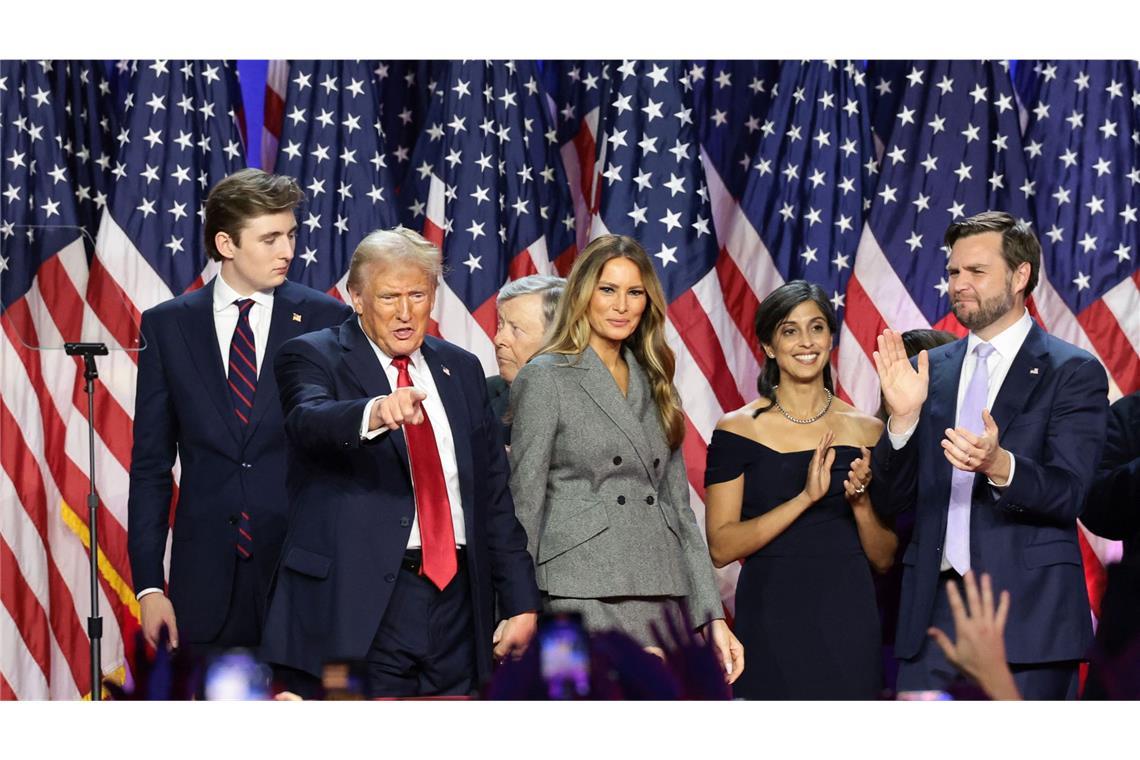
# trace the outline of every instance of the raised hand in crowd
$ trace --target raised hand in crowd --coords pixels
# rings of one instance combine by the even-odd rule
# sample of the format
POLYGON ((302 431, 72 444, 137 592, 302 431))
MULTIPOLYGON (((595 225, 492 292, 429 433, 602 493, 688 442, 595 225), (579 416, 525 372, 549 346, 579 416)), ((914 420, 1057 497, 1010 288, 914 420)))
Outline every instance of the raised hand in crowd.
POLYGON ((651 627, 663 659, 685 698, 696 699, 724 699, 732 697, 727 688, 744 671, 743 649, 723 621, 719 621, 737 646, 734 655, 739 653, 739 662, 727 663, 712 637, 696 634, 678 621, 675 616, 665 615, 660 626, 654 622, 651 627), (733 667, 725 679, 727 667, 730 663, 733 667))
POLYGON ((947 582, 947 595, 955 626, 956 641, 951 641, 945 632, 933 626, 927 631, 952 664, 976 682, 991 699, 1017 700, 1021 697, 1007 663, 1003 634, 1010 603, 1009 591, 1002 591, 996 609, 990 575, 982 573, 980 591, 974 574, 971 570, 962 578, 967 600, 965 605, 955 583, 951 581, 947 582))

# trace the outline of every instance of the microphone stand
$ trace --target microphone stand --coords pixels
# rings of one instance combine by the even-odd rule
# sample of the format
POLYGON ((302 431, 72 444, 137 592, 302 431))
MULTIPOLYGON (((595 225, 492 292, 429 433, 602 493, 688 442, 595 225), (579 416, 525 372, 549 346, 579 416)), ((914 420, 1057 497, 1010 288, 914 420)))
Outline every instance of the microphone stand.
POLYGON ((89 489, 87 500, 89 529, 90 585, 91 613, 87 621, 87 625, 90 642, 91 672, 91 701, 101 701, 101 657, 102 619, 99 613, 98 552, 97 523, 98 498, 95 479, 94 387, 98 374, 94 357, 108 355, 108 347, 102 343, 83 343, 73 342, 64 344, 65 353, 70 356, 82 356, 84 363, 85 390, 88 399, 89 489))

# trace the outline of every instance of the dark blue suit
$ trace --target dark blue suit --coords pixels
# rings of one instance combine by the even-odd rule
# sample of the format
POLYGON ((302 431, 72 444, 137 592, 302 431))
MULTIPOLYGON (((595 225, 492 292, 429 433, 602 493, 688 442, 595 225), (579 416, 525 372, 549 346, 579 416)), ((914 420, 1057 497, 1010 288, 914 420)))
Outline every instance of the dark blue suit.
POLYGON ((163 564, 173 488, 172 467, 178 455, 181 471, 171 553, 169 590, 182 642, 225 645, 231 642, 215 640, 226 622, 237 559, 235 548, 238 512, 245 510, 252 516, 253 558, 263 598, 286 531, 285 451, 284 426, 272 364, 273 356, 284 341, 308 331, 339 323, 351 310, 337 299, 289 281, 276 288, 266 348, 249 425, 245 430, 236 417, 222 362, 214 320, 213 299, 214 281, 199 289, 170 300, 143 312, 141 327, 146 346, 139 356, 128 513, 129 549, 134 589, 164 588, 163 564))
MULTIPOLYGON (((995 592, 1005 588, 1011 594, 1011 608, 1004 635, 1009 663, 1042 663, 1079 660, 1085 656, 1092 633, 1076 523, 1100 458, 1107 415, 1107 380, 1104 368, 1090 354, 1048 334, 1034 324, 1009 369, 991 411, 1000 432, 1000 445, 1013 455, 1017 465, 1009 488, 998 490, 989 486, 984 475, 976 475, 970 524, 971 568, 992 575, 995 592)), ((902 659, 915 658, 926 641, 938 593, 952 471, 940 445, 946 428, 955 428, 959 379, 968 341, 963 339, 930 351, 930 386, 917 429, 904 447, 894 451, 885 430, 873 453, 872 499, 876 510, 887 516, 912 507, 916 508, 914 536, 905 552, 896 653, 902 659)))
MULTIPOLYGON (((338 327, 303 336, 282 347, 275 362, 288 435, 291 520, 267 616, 263 655, 268 661, 316 675, 325 659, 365 659, 392 597, 410 533, 415 506, 405 438, 401 429, 365 442, 359 431, 365 407, 371 398, 391 392, 387 377, 355 316, 338 327)), ((476 356, 428 335, 421 349, 438 389, 453 434, 466 530, 466 575, 474 625, 470 633, 476 655, 476 677, 482 681, 490 674, 495 595, 504 618, 538 608, 540 603, 524 531, 516 519, 508 486, 509 468, 496 419, 489 406, 484 375, 476 356)))

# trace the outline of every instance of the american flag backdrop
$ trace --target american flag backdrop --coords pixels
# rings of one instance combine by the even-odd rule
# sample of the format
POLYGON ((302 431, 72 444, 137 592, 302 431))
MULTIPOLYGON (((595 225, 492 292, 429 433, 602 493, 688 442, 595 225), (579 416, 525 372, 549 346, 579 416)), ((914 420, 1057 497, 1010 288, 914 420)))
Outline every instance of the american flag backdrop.
POLYGON ((574 213, 558 150, 555 130, 535 62, 449 62, 437 71, 432 96, 401 192, 401 210, 407 226, 419 230, 443 250, 445 275, 433 312, 438 334, 478 355, 488 375, 498 374, 492 341, 497 321, 495 301, 499 288, 508 280, 536 273, 553 274, 555 260, 574 256, 574 213))
MULTIPOLYGON (((86 538, 86 436, 76 404, 84 401, 76 362, 60 350, 64 341, 80 337, 88 269, 80 212, 66 155, 56 137, 68 131, 46 63, 6 61, 0 63, 0 92, 4 191, 0 201, 0 292, 3 332, 0 342, 0 607, 0 698, 76 699, 90 690, 90 662, 85 620, 89 613, 89 565, 84 549, 86 538)), ((116 615, 107 615, 104 669, 114 670, 122 663, 122 648, 116 615)), ((100 605, 106 616, 113 590, 102 584, 100 605)))
MULTIPOLYGON (((1110 395, 1132 392, 1140 383, 1140 221, 1140 70, 1135 62, 1103 61, 1037 61, 1031 67, 1036 83, 1025 99, 1028 121, 1023 144, 1029 172, 1026 192, 1043 248, 1043 278, 1033 296, 1040 321, 1050 332, 1093 353, 1106 365, 1111 380, 1110 395)), ((1093 611, 1098 615, 1106 578, 1103 572, 1104 561, 1120 559, 1120 544, 1103 540, 1084 530, 1082 548, 1093 611)))
MULTIPOLYGON (((1137 219, 1140 200, 1140 72, 1135 61, 1025 61, 1013 67, 994 61, 279 61, 269 61, 260 164, 298 178, 306 195, 291 279, 338 293, 352 249, 367 230, 403 221, 442 246, 447 270, 432 329, 479 355, 494 375, 494 295, 506 280, 534 272, 567 272, 581 246, 602 230, 634 235, 648 250, 669 296, 670 343, 678 355, 677 381, 687 413, 686 455, 694 510, 702 516, 705 447, 719 416, 753 398, 760 360, 751 325, 759 300, 788 279, 803 277, 821 283, 838 309, 842 329, 833 356, 840 393, 870 413, 878 407, 878 388, 869 355, 877 331, 933 326, 962 331, 949 314, 941 236, 950 220, 993 207, 1031 223, 1045 249, 1045 270, 1030 309, 1048 330, 1095 353, 1110 371, 1113 397, 1140 388, 1140 310, 1137 219)), ((35 350, 79 335, 135 350, 140 311, 209 280, 215 270, 203 252, 201 206, 210 186, 246 163, 241 97, 233 63, 220 61, 0 61, 0 391, 0 698, 79 698, 87 694, 86 403, 79 364, 59 351, 35 350)), ((130 350, 99 359, 96 418, 104 672, 119 672, 130 656, 137 616, 126 553, 126 502, 136 363, 130 350)), ((1083 533, 1082 547, 1095 611, 1103 581, 1103 562, 1117 556, 1120 546, 1083 533)), ((719 575, 726 606, 732 611, 735 569, 719 575)))
POLYGON ((342 281, 356 246, 369 231, 397 224, 394 184, 379 113, 380 102, 373 76, 374 65, 366 62, 298 61, 291 63, 275 172, 296 178, 307 196, 300 210, 296 252, 288 278, 325 292, 340 288, 341 297, 347 300, 342 281))

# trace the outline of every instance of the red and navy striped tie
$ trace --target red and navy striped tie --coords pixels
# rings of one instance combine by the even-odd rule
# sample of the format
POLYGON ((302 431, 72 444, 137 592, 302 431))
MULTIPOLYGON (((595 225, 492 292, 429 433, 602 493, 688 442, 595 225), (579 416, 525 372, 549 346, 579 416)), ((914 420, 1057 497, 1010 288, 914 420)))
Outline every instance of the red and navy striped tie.
MULTIPOLYGON (((248 425, 252 410, 257 378, 256 351, 253 332, 249 320, 249 313, 254 301, 248 298, 235 301, 239 311, 239 316, 230 345, 228 380, 235 413, 243 428, 248 425)), ((240 557, 247 558, 251 556, 253 547, 250 516, 243 509, 238 522, 238 533, 235 546, 240 557)))
POLYGON ((248 424, 253 405, 257 376, 256 351, 252 329, 249 320, 249 312, 254 302, 252 299, 240 299, 235 302, 239 309, 239 316, 230 344, 228 378, 235 414, 243 426, 248 424))

